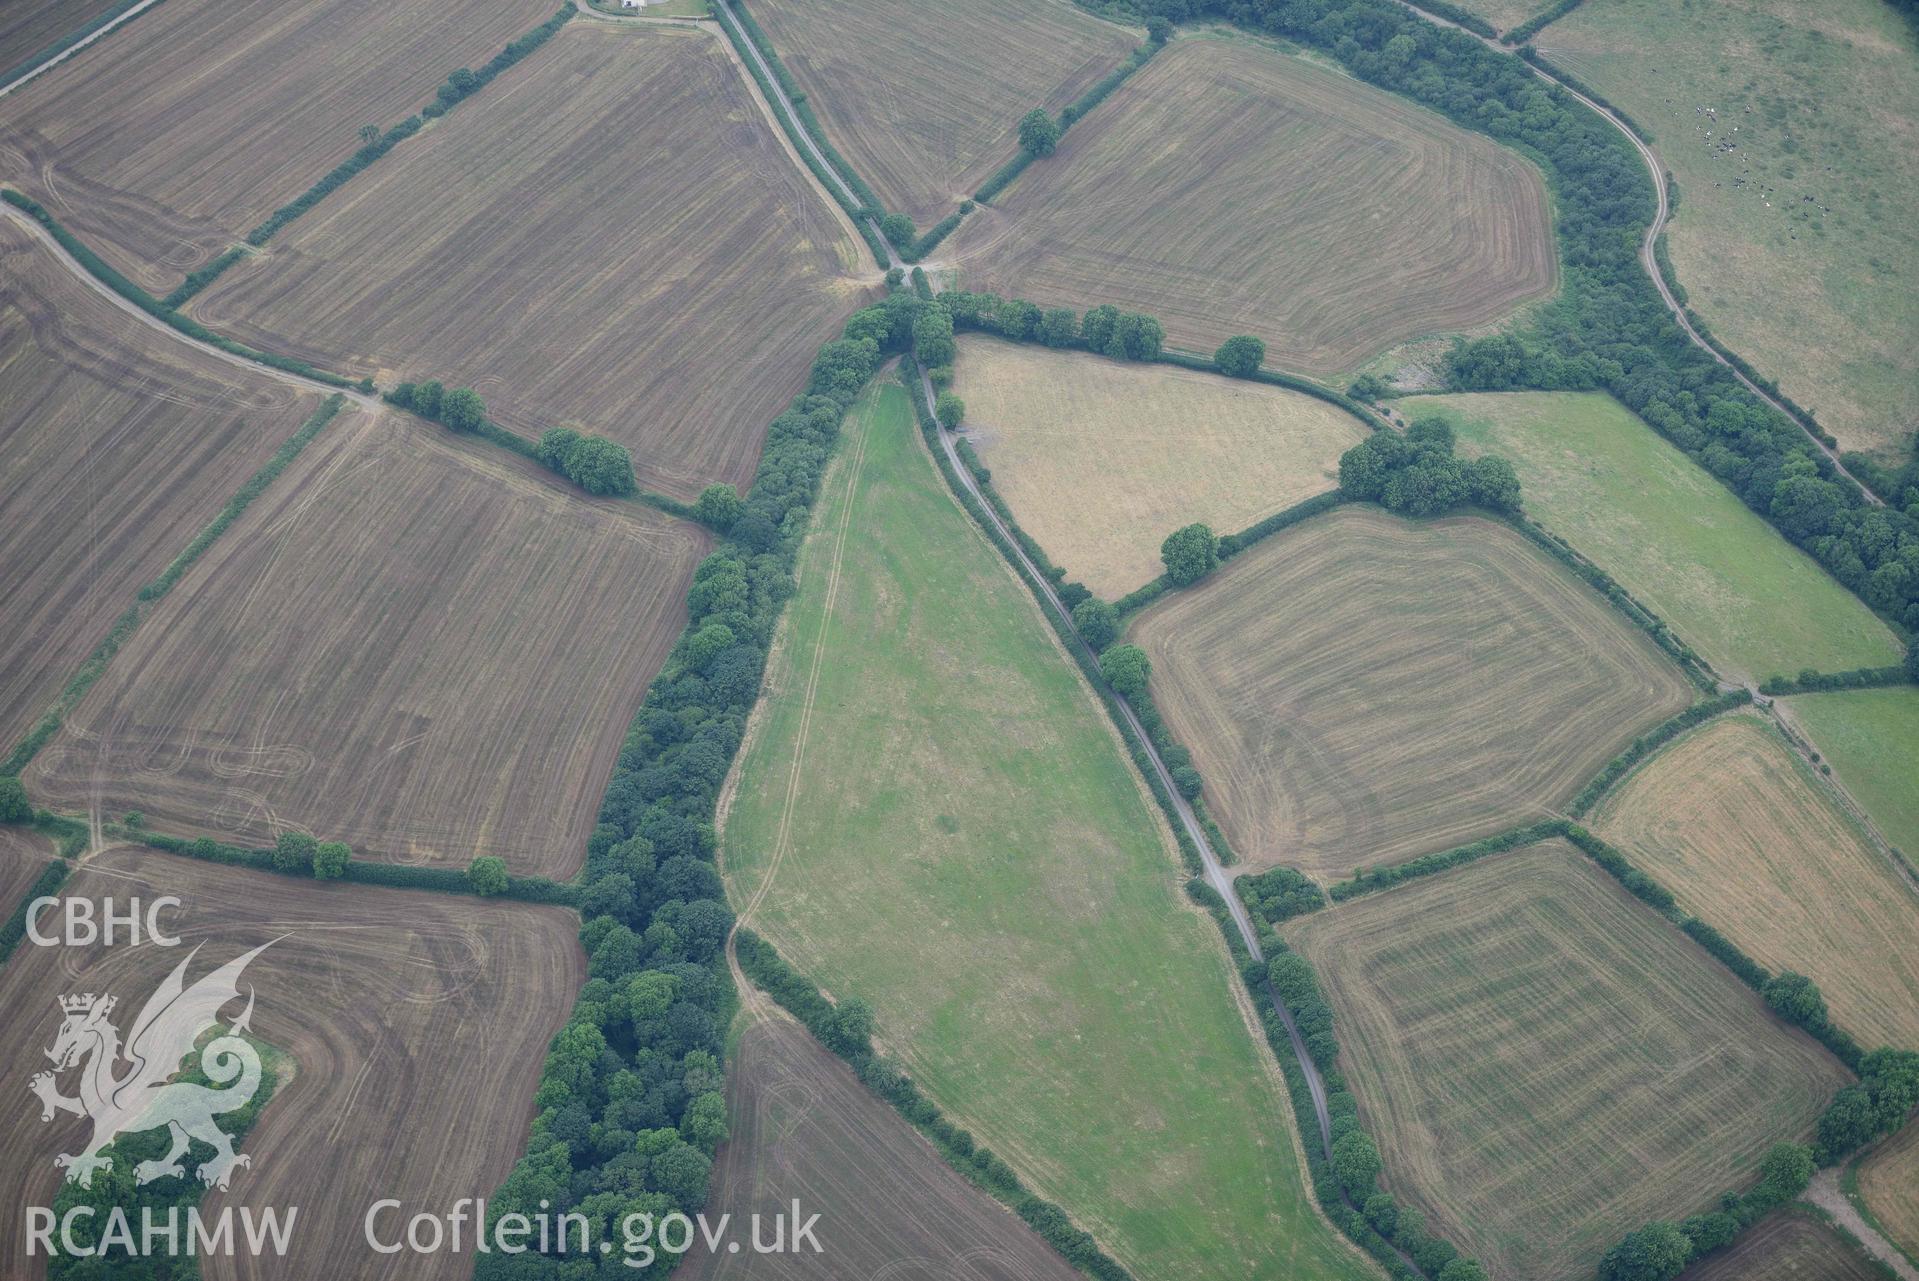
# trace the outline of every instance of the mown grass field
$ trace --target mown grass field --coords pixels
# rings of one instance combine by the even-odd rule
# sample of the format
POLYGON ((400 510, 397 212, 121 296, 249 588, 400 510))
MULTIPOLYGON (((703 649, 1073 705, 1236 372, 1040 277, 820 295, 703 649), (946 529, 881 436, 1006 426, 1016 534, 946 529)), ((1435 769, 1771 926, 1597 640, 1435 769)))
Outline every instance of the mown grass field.
POLYGON ((817 508, 762 703, 722 826, 721 856, 731 901, 744 918, 834 995, 871 1001, 879 1040, 942 1108, 1140 1276, 1318 1278, 1369 1274, 1314 1210, 1302 1180, 1285 1095, 1235 1000, 1235 977, 1214 925, 1183 899, 1178 857, 1101 711, 1034 611, 1030 598, 952 500, 923 450, 904 390, 887 383, 860 404, 817 508))
POLYGON ((262 844, 289 827, 348 842, 364 856, 464 866, 475 854, 499 854, 516 873, 572 876, 630 718, 684 623, 684 593, 707 538, 694 527, 632 504, 589 501, 531 463, 393 413, 346 426, 316 440, 160 603, 27 772, 34 798, 56 808, 140 811, 157 830, 262 844))
POLYGON ((1017 120, 1038 106, 1055 115, 1115 67, 1143 40, 1143 32, 1100 20, 1065 0, 967 0, 963 3, 927 4, 920 0, 753 0, 748 7, 801 87, 830 140, 890 211, 905 212, 924 228, 944 217, 1017 152, 1017 120))
POLYGON ((1897 662, 1904 650, 1890 629, 1859 600, 1714 478, 1617 402, 1602 394, 1521 392, 1414 397, 1398 403, 1408 417, 1436 414, 1453 423, 1466 453, 1497 453, 1511 459, 1521 478, 1527 512, 1617 579, 1725 675, 1755 680, 1811 667, 1828 672, 1897 662))
POLYGON ((1742 1234, 1733 1245, 1683 1273, 1680 1281, 1886 1281, 1890 1274, 1860 1249, 1811 1212, 1794 1206, 1779 1210, 1742 1234))
POLYGON ((479 68, 504 46, 558 10, 556 0, 478 0, 451 6, 427 0, 303 0, 236 7, 225 0, 169 0, 10 96, 0 123, 0 168, 117 268, 160 296, 358 150, 363 125, 391 126, 431 101, 438 84, 459 67, 479 68))
POLYGON ((1414 524, 1374 508, 1345 507, 1274 535, 1237 557, 1199 587, 1170 595, 1141 613, 1129 633, 1152 657, 1154 700, 1206 780, 1208 800, 1238 855, 1254 870, 1282 863, 1327 879, 1472 840, 1555 811, 1636 734, 1687 706, 1692 688, 1665 655, 1581 583, 1512 529, 1476 516, 1414 524))
POLYGON ((1338 485, 1338 456, 1369 434, 1361 422, 1330 404, 1287 389, 1160 365, 1144 366, 970 336, 961 340, 955 387, 967 404, 966 434, 1020 523, 1070 575, 1106 599, 1115 599, 1161 574, 1160 544, 1172 530, 1203 520, 1222 534, 1245 528, 1265 516, 1338 485))
POLYGON ((0 612, 0 756, 12 748, 137 596, 319 405, 320 398, 205 355, 127 315, 74 279, 39 239, 0 217, 0 468, 0 578, 6 582, 6 608, 0 612))
POLYGON ((1919 1185, 1919 1127, 1909 1124, 1861 1162, 1858 1173, 1859 1188, 1867 1206, 1886 1234, 1910 1257, 1919 1258, 1919 1185))
POLYGON ((1554 287, 1555 263, 1543 185, 1537 171, 1513 153, 1378 89, 1242 37, 1202 36, 1175 41, 1067 134, 1055 156, 1034 165, 987 210, 968 218, 941 256, 959 260, 964 286, 1081 308, 1111 302, 1160 317, 1172 345, 1210 351, 1228 336, 1247 332, 1265 339, 1273 367, 1320 374, 1345 371, 1400 340, 1487 322, 1554 287))
MULTIPOLYGON (((393 1276, 393 1256, 375 1253, 365 1242, 361 1220, 380 1197, 449 1210, 460 1198, 492 1196, 526 1142, 545 1042, 560 1029, 586 974, 572 911, 426 892, 319 883, 125 848, 98 854, 72 876, 62 895, 116 903, 173 894, 183 906, 164 917, 183 947, 22 947, 0 973, 0 1007, 9 1029, 0 1064, 22 1083, 42 1069, 62 1015, 55 996, 82 990, 117 995, 115 1021, 125 1034, 148 993, 198 945, 188 982, 249 949, 280 938, 249 965, 241 981, 255 992, 253 1031, 292 1061, 239 1150, 253 1159, 227 1192, 207 1191, 200 1212, 299 1207, 287 1254, 210 1254, 199 1261, 205 1281, 323 1276, 365 1281, 393 1276)), ((47 1124, 22 1088, 23 1100, 0 1120, 0 1192, 11 1206, 50 1206, 61 1176, 53 1155, 78 1151, 90 1130, 87 1120, 65 1115, 47 1124)), ((471 1276, 473 1256, 450 1251, 406 1257, 405 1276, 435 1281, 471 1276)), ((0 1221, 0 1271, 28 1276, 22 1215, 0 1221)))
POLYGON ((1894 9, 1880 0, 1842 0, 1811 6, 1792 0, 1675 4, 1662 0, 1589 2, 1543 30, 1533 43, 1652 130, 1661 159, 1677 176, 1683 197, 1669 232, 1671 259, 1695 309, 1722 339, 1816 416, 1843 444, 1887 460, 1908 455, 1919 414, 1919 354, 1906 338, 1919 328, 1919 228, 1910 213, 1919 200, 1919 39, 1894 9))
POLYGON ((73 32, 84 28, 116 7, 123 0, 13 0, 0 15, 0 80, 11 79, 9 72, 24 70, 41 53, 73 32))
POLYGON ((1754 716, 1733 716, 1700 727, 1667 747, 1610 794, 1593 817, 1593 826, 1645 871, 1674 892, 1683 907, 1713 925, 1768 968, 1808 973, 1823 990, 1835 1021, 1869 1047, 1888 1043, 1919 1049, 1919 893, 1846 816, 1772 727, 1754 716))
POLYGON ((1919 790, 1913 783, 1919 772, 1919 691, 1906 686, 1882 689, 1801 696, 1782 704, 1831 765, 1839 782, 1864 810, 1887 841, 1913 859, 1919 861, 1919 790))
POLYGON ((1745 1185, 1758 1158, 1776 1140, 1803 1138, 1848 1073, 1814 1041, 1774 1019, 1758 996, 1574 849, 1557 840, 1350 902, 1290 925, 1286 936, 1313 964, 1335 1011, 1344 1068, 1382 1152, 1389 1189, 1427 1211, 1434 1229, 1483 1262, 1493 1278, 1551 1281, 1587 1276, 1619 1236, 1653 1218, 1676 1220, 1715 1204, 1720 1191, 1745 1185))
POLYGON ((1082 1275, 1020 1220, 957 1173, 910 1125, 866 1087, 849 1067, 788 1018, 763 1017, 746 1028, 728 1065, 729 1140, 719 1152, 706 1209, 710 1220, 729 1213, 742 1225, 757 1213, 767 1225, 796 1199, 819 1218, 820 1253, 774 1254, 707 1252, 697 1240, 678 1274, 692 1281, 841 1281, 848 1277, 949 1276, 971 1281, 1077 1281, 1082 1275))
POLYGON ((849 226, 790 159, 718 35, 692 29, 576 21, 396 157, 373 167, 274 240, 274 253, 233 268, 193 304, 197 317, 223 332, 345 372, 476 387, 496 421, 529 435, 559 424, 577 425, 630 446, 641 483, 689 499, 710 482, 750 483, 766 425, 803 386, 813 353, 868 291, 850 274, 858 249, 849 226))

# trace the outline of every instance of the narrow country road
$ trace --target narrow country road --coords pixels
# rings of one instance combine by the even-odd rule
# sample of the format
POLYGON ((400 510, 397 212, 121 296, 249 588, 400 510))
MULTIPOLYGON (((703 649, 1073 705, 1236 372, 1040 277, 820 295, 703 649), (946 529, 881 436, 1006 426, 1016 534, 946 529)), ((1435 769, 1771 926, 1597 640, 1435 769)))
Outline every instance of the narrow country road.
MULTIPOLYGON (((1855 478, 1844 466, 1835 450, 1808 430, 1779 399, 1766 392, 1722 355, 1698 332, 1657 266, 1656 245, 1671 215, 1666 171, 1653 149, 1616 113, 1534 63, 1526 64, 1535 76, 1555 86, 1605 119, 1632 144, 1649 170, 1657 201, 1656 213, 1641 243, 1639 259, 1668 309, 1692 343, 1731 373, 1749 392, 1799 426, 1839 473, 1854 484, 1870 505, 1884 507, 1884 501, 1855 478)), ((1499 54, 1518 56, 1493 38, 1484 37, 1407 0, 1397 0, 1403 7, 1433 24, 1465 34, 1499 54)))
MULTIPOLYGON (((860 207, 860 200, 849 184, 828 159, 810 133, 778 78, 741 25, 728 0, 710 0, 713 10, 763 77, 778 107, 790 124, 793 134, 849 205, 855 208, 860 207)), ((887 267, 904 269, 906 265, 883 234, 876 218, 869 216, 861 219, 871 227, 887 255, 887 267)))
POLYGON ((379 398, 348 388, 340 388, 313 378, 251 360, 189 336, 147 312, 107 286, 73 256, 43 225, 12 205, 0 205, 0 213, 37 238, 79 282, 131 317, 164 334, 174 341, 191 346, 214 358, 257 375, 289 384, 304 390, 316 390, 325 394, 338 394, 360 409, 377 414, 385 408, 379 398))
MULTIPOLYGON (((1173 785, 1170 772, 1129 704, 1115 696, 1124 717, 1143 745, 1154 772, 1172 801, 1181 825, 1200 854, 1206 880, 1223 899, 1242 940, 1253 957, 1263 959, 1256 932, 1194 813, 1173 785)), ((952 434, 943 428, 936 430, 944 452, 956 474, 1039 588, 1073 643, 1096 665, 1098 658, 1079 635, 1070 614, 1048 580, 1029 559, 994 510, 982 497, 968 467, 958 458, 952 434)), ((796 138, 850 203, 859 203, 850 186, 825 157, 756 46, 746 36, 728 0, 710 0, 716 13, 773 88, 774 101, 785 115, 796 138)), ((1330 1118, 1323 1079, 1309 1054, 1290 1013, 1267 984, 1266 995, 1286 1030, 1296 1058, 1308 1084, 1316 1116, 1322 1151, 1330 1155, 1330 1118)), ((930 383, 921 370, 919 387, 930 413, 936 400, 930 383)), ((889 255, 889 267, 905 267, 883 235, 879 236, 889 255)))
MULTIPOLYGON (((1173 784, 1169 770, 1128 701, 1114 693, 1114 697, 1128 725, 1143 746, 1155 774, 1172 803, 1181 825, 1199 853, 1207 882, 1221 896, 1248 951, 1255 959, 1264 959, 1252 923, 1192 809, 1173 784)), ((1030 559, 988 501, 982 495, 972 473, 958 455, 953 433, 942 427, 936 428, 941 447, 955 475, 1015 556, 1029 578, 1039 587, 1047 605, 1059 619, 1072 645, 1097 667, 1097 655, 1078 633, 1070 613, 1048 579, 1030 559)), ((1268 983, 1264 991, 1286 1030, 1294 1053, 1305 1076, 1317 1118, 1322 1149, 1330 1157, 1330 1119, 1323 1079, 1306 1048, 1290 1013, 1268 983)), ((920 391, 929 413, 934 410, 935 394, 923 370, 919 374, 920 391)))

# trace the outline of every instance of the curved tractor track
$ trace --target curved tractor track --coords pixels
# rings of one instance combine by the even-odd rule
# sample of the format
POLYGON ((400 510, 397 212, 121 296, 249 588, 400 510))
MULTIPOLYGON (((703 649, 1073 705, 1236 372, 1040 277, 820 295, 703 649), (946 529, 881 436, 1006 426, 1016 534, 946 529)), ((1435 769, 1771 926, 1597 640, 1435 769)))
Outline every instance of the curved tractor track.
MULTIPOLYGON (((1667 224, 1671 212, 1667 171, 1648 143, 1614 111, 1534 63, 1526 63, 1533 75, 1555 86, 1602 117, 1631 143, 1649 170, 1657 201, 1656 213, 1640 245, 1639 259, 1670 313, 1693 344, 1729 371, 1750 393, 1800 427, 1841 476, 1854 485, 1870 505, 1884 507, 1884 500, 1850 474, 1836 451, 1811 431, 1783 402, 1760 387, 1699 333, 1657 266, 1656 245, 1667 224)), ((1397 0, 1404 8, 1437 26, 1465 34, 1490 49, 1505 56, 1518 56, 1494 39, 1486 37, 1424 9, 1409 0, 1397 0)))

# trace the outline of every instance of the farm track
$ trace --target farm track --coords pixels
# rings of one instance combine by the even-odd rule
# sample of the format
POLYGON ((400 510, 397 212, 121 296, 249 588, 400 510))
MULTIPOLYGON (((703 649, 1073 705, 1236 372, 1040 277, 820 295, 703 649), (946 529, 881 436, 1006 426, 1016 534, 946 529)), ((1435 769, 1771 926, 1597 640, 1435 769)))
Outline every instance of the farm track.
MULTIPOLYGON (((1143 747, 1159 783, 1171 800, 1178 820, 1199 853, 1206 880, 1221 897, 1248 952, 1255 960, 1264 960, 1254 928, 1202 826, 1173 783, 1171 773, 1129 703, 1114 696, 1126 722, 1143 747)), ((973 477, 958 456, 953 434, 942 427, 936 433, 948 464, 1002 539, 1063 625, 1064 633, 1087 659, 1096 663, 1096 657, 1072 623, 1071 615, 1049 581, 1018 544, 992 507, 984 500, 973 477)), ((1331 1159, 1330 1117, 1324 1080, 1311 1058, 1291 1014, 1268 983, 1264 994, 1285 1028, 1294 1055, 1306 1081, 1316 1117, 1322 1154, 1331 1159)), ((740 41, 774 89, 775 98, 795 134, 839 189, 851 196, 850 190, 825 158, 754 45, 740 34, 740 41)), ((728 0, 713 0, 715 9, 737 34, 740 30, 728 0)), ((923 369, 919 373, 919 390, 929 413, 936 397, 923 369)), ((889 245, 890 266, 903 265, 889 245)))
MULTIPOLYGON (((1844 466, 1837 452, 1807 429, 1787 407, 1744 374, 1697 331, 1659 269, 1655 249, 1671 213, 1666 170, 1651 146, 1613 111, 1533 63, 1527 64, 1532 73, 1594 111, 1629 140, 1648 168, 1656 194, 1657 210, 1640 246, 1640 261, 1666 306, 1692 343, 1729 371, 1752 394, 1799 426, 1839 473, 1852 483, 1871 506, 1884 507, 1884 500, 1858 481, 1844 466)), ((1428 22, 1468 35, 1495 52, 1508 56, 1518 56, 1494 39, 1481 36, 1449 20, 1420 8, 1409 0, 1397 0, 1401 5, 1428 22)))
POLYGON ((191 337, 140 308, 110 288, 74 258, 45 227, 11 205, 0 205, 0 212, 39 239, 78 280, 122 311, 170 337, 226 363, 301 389, 340 395, 357 408, 376 415, 383 413, 386 407, 377 397, 254 361, 191 337))
POLYGON ((1902 1281, 1919 1281, 1919 1271, 1901 1251, 1885 1239, 1861 1214, 1839 1187, 1837 1167, 1817 1172, 1804 1198, 1831 1216, 1844 1229, 1858 1239, 1864 1249, 1902 1281))

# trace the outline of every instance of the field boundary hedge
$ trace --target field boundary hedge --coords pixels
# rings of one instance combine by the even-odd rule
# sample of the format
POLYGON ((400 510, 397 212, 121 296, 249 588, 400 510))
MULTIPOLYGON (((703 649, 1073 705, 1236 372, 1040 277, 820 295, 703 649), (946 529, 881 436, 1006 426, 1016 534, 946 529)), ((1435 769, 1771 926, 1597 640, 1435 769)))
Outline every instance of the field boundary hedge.
MULTIPOLYGON (((1199 875, 1203 869, 1198 851, 1180 820, 1178 812, 1138 738, 1120 708, 1119 697, 1101 674, 1096 659, 1070 622, 1056 615, 1040 586, 1029 575, 1013 549, 986 514, 986 508, 964 487, 939 445, 938 425, 927 408, 916 381, 919 362, 902 360, 901 377, 911 396, 921 433, 936 466, 952 494, 1035 597, 1041 613, 1060 640, 1067 653, 1104 707, 1126 746, 1128 755, 1151 791, 1171 829, 1188 875, 1199 875)), ((1035 563, 1044 567, 1049 563, 1035 556, 1035 563)), ((1008 520, 1008 529, 1017 529, 1016 523, 1008 520)), ((982 483, 982 493, 993 492, 982 483)))
MULTIPOLYGON (((459 69, 440 87, 436 101, 367 142, 292 201, 282 206, 244 236, 247 247, 260 248, 283 228, 315 207, 320 201, 424 127, 426 119, 440 117, 490 83, 496 76, 542 46, 579 11, 567 4, 544 23, 511 42, 478 72, 459 69)), ((162 301, 164 306, 177 309, 247 254, 244 249, 232 247, 192 273, 162 301)))
MULTIPOLYGON (((579 894, 576 886, 542 877, 508 877, 506 888, 496 894, 482 894, 473 887, 465 869, 390 863, 351 857, 335 879, 349 883, 440 892, 473 897, 496 897, 538 904, 578 907, 579 894)), ((176 856, 302 879, 318 879, 307 869, 292 871, 276 863, 274 849, 233 845, 208 838, 187 838, 149 830, 144 826, 107 823, 101 829, 107 835, 176 856)))
MULTIPOLYGON (((685 629, 635 714, 602 800, 577 889, 589 978, 546 1056, 533 1126, 522 1155, 488 1206, 494 1222, 505 1213, 538 1213, 549 1201, 566 1211, 631 1144, 595 1139, 602 1125, 659 1135, 675 1157, 664 1174, 660 1155, 628 1190, 653 1194, 676 1210, 695 1210, 707 1195, 713 1153, 726 1134, 724 1097, 717 1090, 725 1054, 725 1030, 739 1004, 724 948, 735 924, 715 862, 717 803, 762 687, 766 659, 794 582, 798 550, 845 415, 890 353, 905 348, 919 302, 903 291, 853 314, 839 338, 820 347, 804 390, 770 426, 751 488, 716 546, 695 571, 685 629), (613 1075, 655 1073, 663 1094, 650 1120, 630 1120, 608 1090, 613 1075)), ((526 1262, 489 1257, 480 1261, 475 1281, 528 1274, 526 1262)))
POLYGON ((735 954, 745 975, 789 1012, 820 1044, 850 1065, 863 1084, 927 1139, 947 1164, 965 1179, 1006 1206, 1076 1268, 1099 1281, 1131 1281, 1131 1274, 1101 1248, 1090 1234, 1075 1226, 1062 1208, 1032 1192, 1011 1167, 989 1149, 976 1144, 971 1133, 953 1124, 900 1067, 874 1051, 867 1036, 849 1035, 839 1018, 839 1003, 828 1000, 815 982, 786 962, 771 943, 743 925, 734 932, 735 954))
POLYGON ((326 398, 312 416, 237 490, 217 515, 199 531, 154 580, 139 589, 134 600, 62 688, 50 707, 0 764, 0 775, 17 775, 59 728, 64 717, 95 683, 119 649, 148 614, 147 605, 165 596, 182 576, 334 417, 343 405, 343 398, 337 394, 326 398))
POLYGON ((1497 39, 1499 34, 1492 24, 1480 16, 1446 0, 1405 0, 1409 5, 1445 20, 1487 39, 1497 39))
MULTIPOLYGON (((0 85, 10 85, 18 78, 64 53, 94 33, 118 20, 139 4, 142 0, 124 0, 119 4, 90 22, 58 39, 24 60, 0 73, 0 85)), ((154 0, 153 4, 127 19, 128 25, 161 5, 165 0, 154 0)))
POLYGON ((1334 903, 1340 903, 1460 867, 1488 856, 1535 844, 1565 834, 1568 823, 1561 819, 1548 819, 1521 825, 1463 845, 1415 857, 1404 862, 1375 869, 1359 869, 1352 878, 1329 887, 1326 892, 1334 903))
MULTIPOLYGON (((1348 501, 1342 491, 1336 487, 1282 509, 1235 533, 1219 536, 1216 547, 1217 558, 1222 564, 1266 538, 1313 517, 1332 510, 1348 501)), ((1113 602, 1122 623, 1140 610, 1169 592, 1180 589, 1163 574, 1113 602)))
MULTIPOLYGON (((1060 112, 1055 121, 1061 138, 1080 120, 1099 105, 1126 80, 1147 63, 1163 47, 1163 43, 1150 40, 1136 48, 1113 70, 1060 112)), ((974 202, 989 204, 1019 177, 1034 160, 1043 158, 1021 146, 1015 155, 997 170, 973 195, 974 202)))
POLYGON ((64 856, 52 859, 26 891, 7 919, 4 925, 0 925, 0 965, 4 965, 25 938, 26 922, 29 907, 35 900, 56 894, 65 883, 71 873, 71 864, 64 856))
POLYGON ((1570 802, 1567 812, 1575 819, 1584 817, 1613 786, 1636 766, 1661 747, 1689 729, 1725 713, 1751 704, 1753 697, 1749 689, 1742 687, 1696 703, 1637 737, 1601 769, 1570 802))
POLYGON ((1571 13, 1582 4, 1584 0, 1560 0, 1502 35, 1501 42, 1510 46, 1523 44, 1545 27, 1571 13))
POLYGON ((1913 678, 1903 664, 1883 667, 1853 669, 1832 673, 1822 673, 1808 668, 1794 676, 1774 675, 1761 683, 1759 693, 1769 696, 1787 696, 1811 693, 1874 689, 1913 683, 1913 678))
POLYGON ((876 195, 827 138, 804 93, 793 80, 767 36, 741 0, 713 5, 722 32, 736 45, 744 68, 758 85, 803 165, 819 179, 830 199, 843 208, 870 249, 877 265, 885 269, 891 260, 887 245, 874 225, 884 210, 876 195), (763 58, 798 119, 790 119, 780 107, 779 96, 749 51, 748 44, 763 58), (825 162, 823 166, 807 144, 809 137, 825 162), (856 198, 849 201, 842 187, 856 198))
POLYGON ((12 188, 0 186, 0 199, 31 216, 90 274, 128 302, 190 338, 258 364, 343 390, 356 387, 353 381, 298 360, 256 350, 218 334, 148 293, 113 267, 59 223, 42 205, 12 188))

